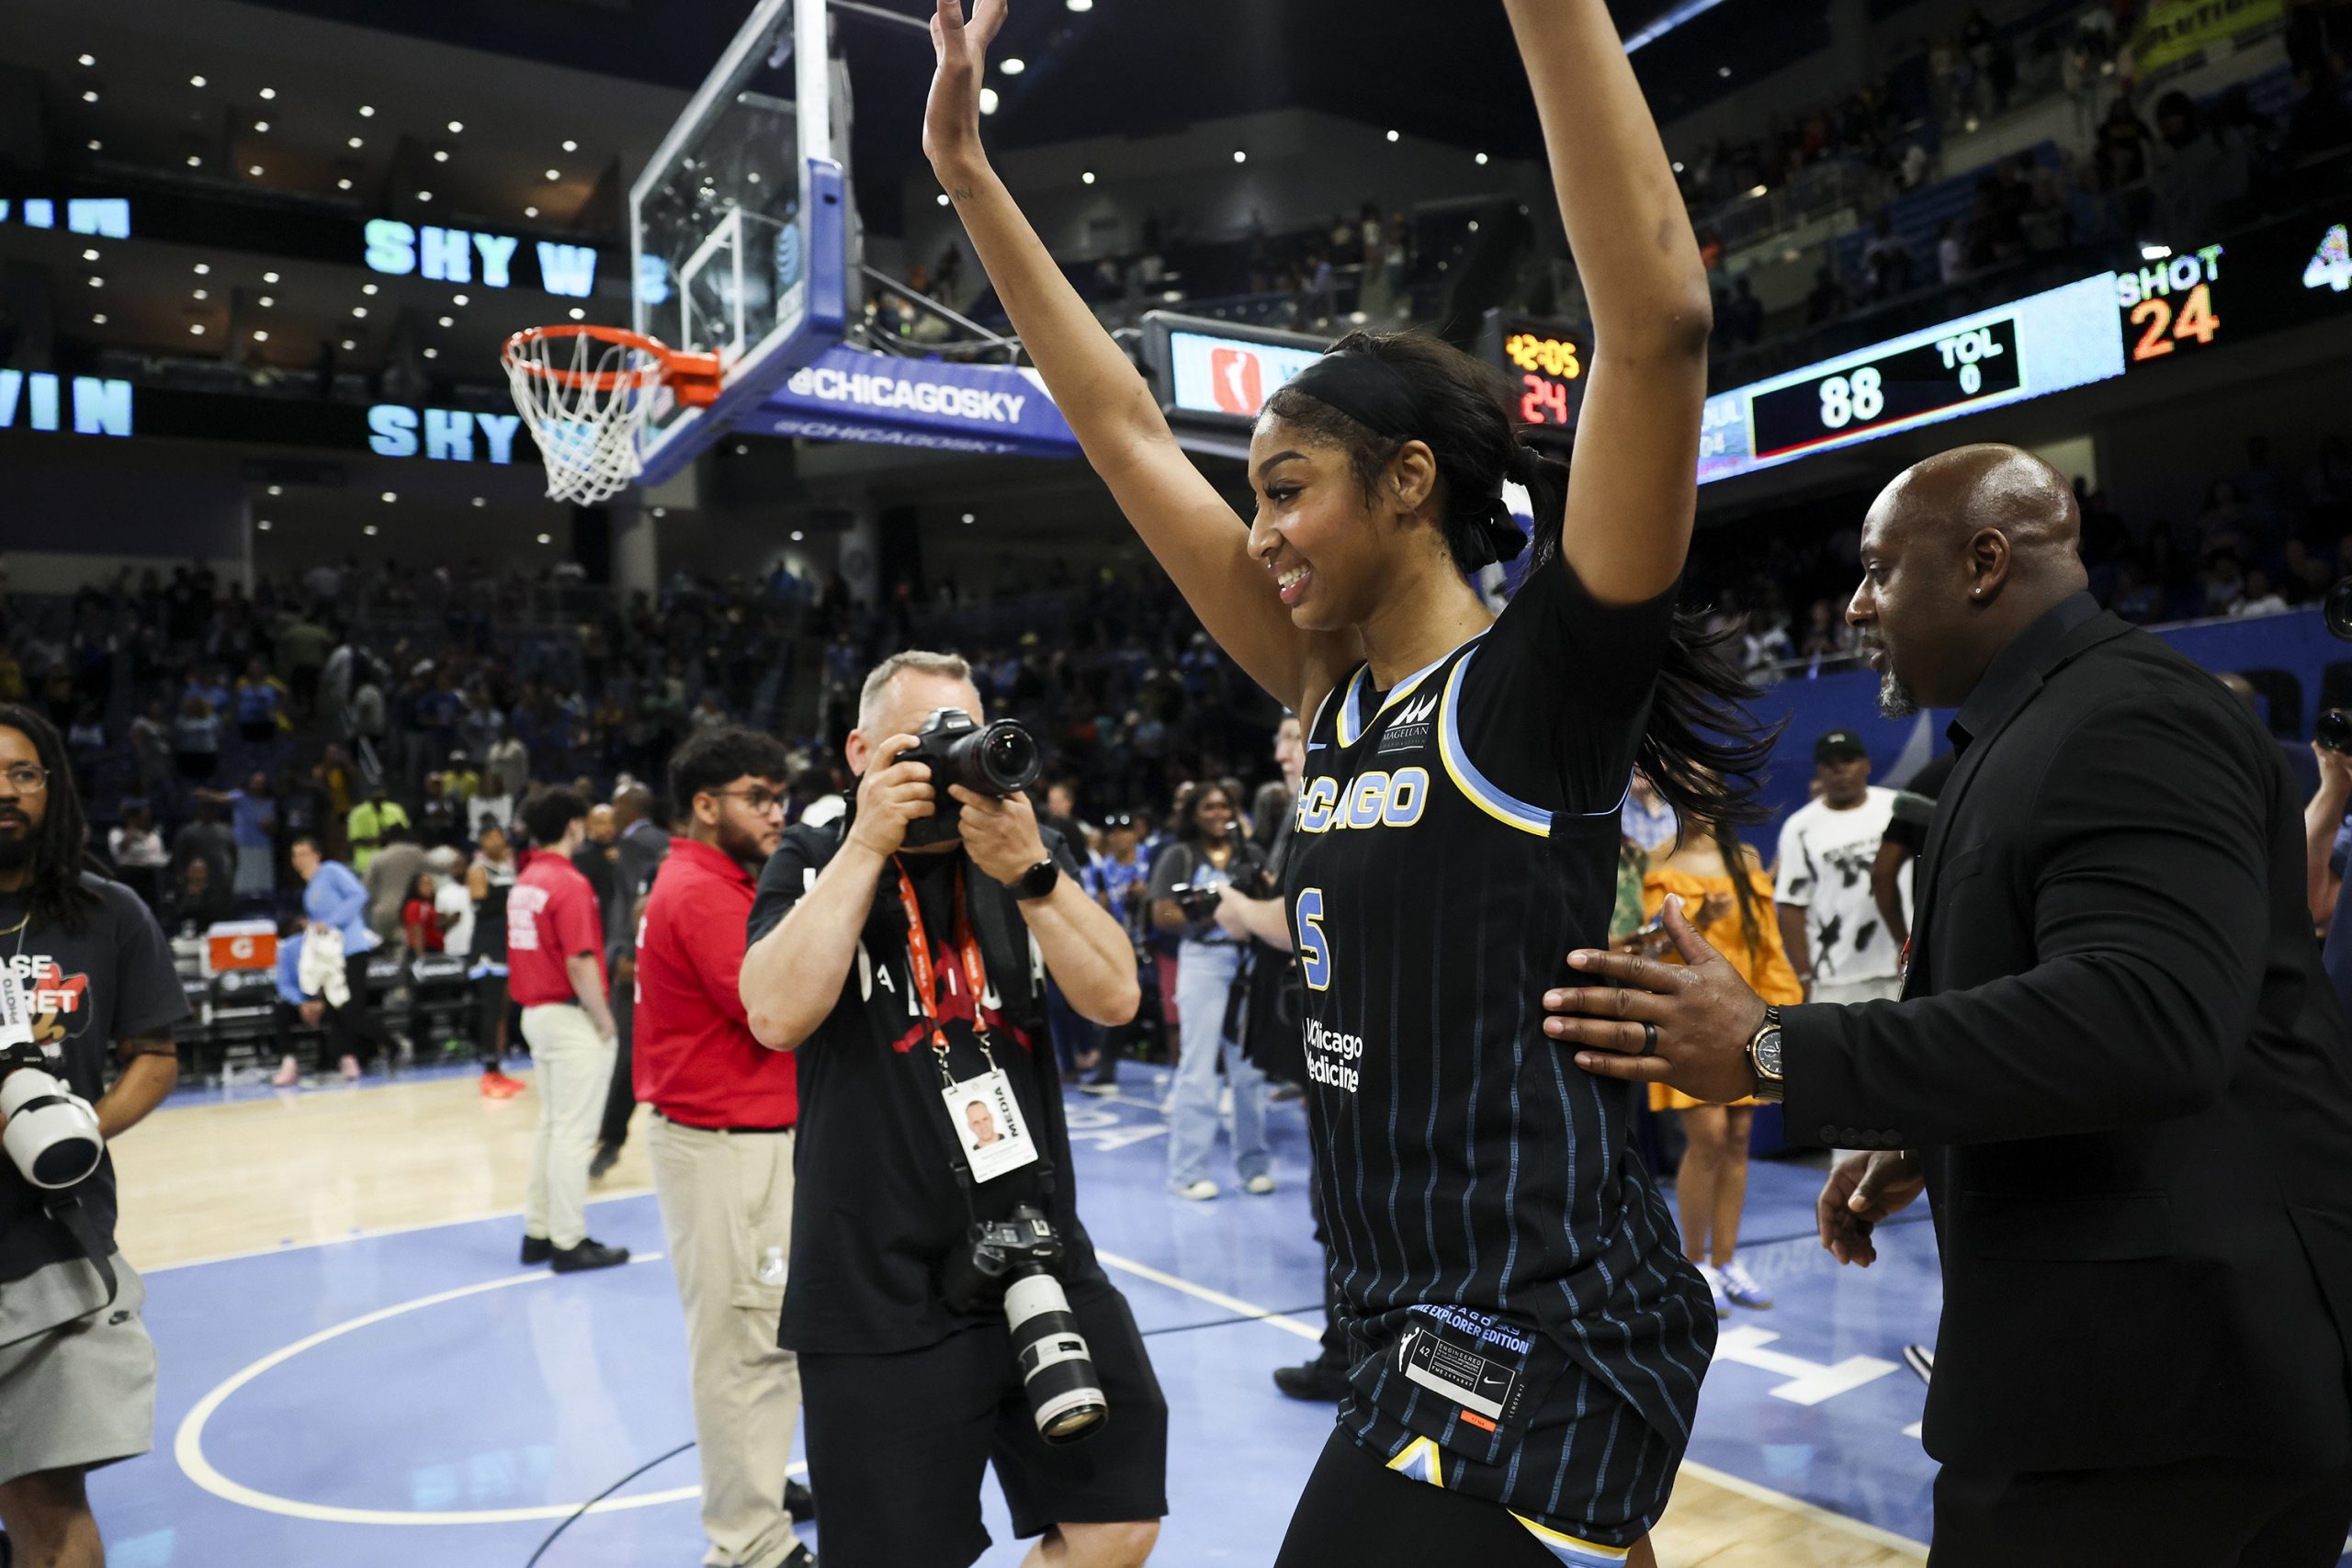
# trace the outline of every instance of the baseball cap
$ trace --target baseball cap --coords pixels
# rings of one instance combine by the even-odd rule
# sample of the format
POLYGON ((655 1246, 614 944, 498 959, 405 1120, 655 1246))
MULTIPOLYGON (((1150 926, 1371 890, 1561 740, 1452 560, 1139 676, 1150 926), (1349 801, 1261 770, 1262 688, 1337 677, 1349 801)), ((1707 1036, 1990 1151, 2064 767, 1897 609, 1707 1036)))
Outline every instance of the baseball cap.
POLYGON ((1849 729, 1839 728, 1825 733, 1815 742, 1814 756, 1816 763, 1847 758, 1867 759, 1869 755, 1867 747, 1858 733, 1849 729))

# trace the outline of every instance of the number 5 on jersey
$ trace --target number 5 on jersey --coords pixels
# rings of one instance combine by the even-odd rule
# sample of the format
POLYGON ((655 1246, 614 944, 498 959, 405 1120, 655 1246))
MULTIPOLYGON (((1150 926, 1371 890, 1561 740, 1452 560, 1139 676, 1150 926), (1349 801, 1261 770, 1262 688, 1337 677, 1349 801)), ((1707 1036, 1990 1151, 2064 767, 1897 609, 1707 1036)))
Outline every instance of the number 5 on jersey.
POLYGON ((1330 952, 1329 940, 1319 925, 1325 910, 1323 889, 1311 887, 1302 890, 1296 903, 1297 943, 1303 979, 1309 989, 1319 991, 1328 989, 1330 982, 1330 952))

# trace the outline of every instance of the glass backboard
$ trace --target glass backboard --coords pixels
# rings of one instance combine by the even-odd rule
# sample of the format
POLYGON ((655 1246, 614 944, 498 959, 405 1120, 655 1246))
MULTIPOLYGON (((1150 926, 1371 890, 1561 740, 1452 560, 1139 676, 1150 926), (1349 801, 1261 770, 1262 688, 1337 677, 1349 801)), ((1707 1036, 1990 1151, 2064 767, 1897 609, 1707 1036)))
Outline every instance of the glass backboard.
POLYGON ((668 476, 730 423, 732 412, 839 339, 848 243, 848 195, 841 169, 847 106, 831 60, 824 0, 762 0, 632 188, 634 328, 674 348, 717 353, 723 369, 721 401, 709 409, 685 409, 662 391, 641 437, 649 484, 668 476))

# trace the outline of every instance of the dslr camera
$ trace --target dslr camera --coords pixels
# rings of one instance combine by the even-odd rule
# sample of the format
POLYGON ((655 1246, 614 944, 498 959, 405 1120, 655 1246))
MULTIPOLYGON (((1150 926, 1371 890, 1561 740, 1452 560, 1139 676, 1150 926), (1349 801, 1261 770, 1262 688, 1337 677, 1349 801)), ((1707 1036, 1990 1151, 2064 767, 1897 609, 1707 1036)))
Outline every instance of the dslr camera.
POLYGON ((1035 740, 1022 725, 1006 719, 981 726, 960 709, 942 708, 931 714, 917 734, 918 744, 900 752, 891 762, 920 761, 927 765, 937 794, 933 816, 910 822, 902 842, 916 847, 949 841, 960 836, 960 804, 946 793, 950 785, 960 784, 977 793, 1004 799, 1029 787, 1040 774, 1042 764, 1035 740))
MULTIPOLYGON (((103 1156, 104 1142, 93 1108, 49 1070, 49 1057, 28 1039, 0 1045, 0 1146, 28 1183, 48 1192, 69 1189, 93 1174, 103 1156)), ((14 983, 0 975, 0 985, 14 983)))
MULTIPOLYGON (((1274 896, 1277 889, 1272 874, 1261 865, 1242 870, 1246 840, 1238 827, 1228 829, 1227 837, 1233 851, 1227 864, 1235 869, 1229 883, 1238 895, 1261 900, 1274 896)), ((1190 923, 1206 923, 1214 919, 1217 908, 1220 885, 1187 882, 1172 886, 1168 892, 1190 923)))
POLYGON ((1003 1220, 976 1221, 967 1234, 967 1249, 950 1255, 943 1284, 945 1304, 960 1314, 977 1314, 1001 1303, 1036 1430, 1050 1444, 1070 1444, 1090 1436, 1106 1421, 1110 1410, 1087 1345, 1055 1272, 1065 1252, 1051 1222, 1034 1205, 1023 1203, 1003 1220))

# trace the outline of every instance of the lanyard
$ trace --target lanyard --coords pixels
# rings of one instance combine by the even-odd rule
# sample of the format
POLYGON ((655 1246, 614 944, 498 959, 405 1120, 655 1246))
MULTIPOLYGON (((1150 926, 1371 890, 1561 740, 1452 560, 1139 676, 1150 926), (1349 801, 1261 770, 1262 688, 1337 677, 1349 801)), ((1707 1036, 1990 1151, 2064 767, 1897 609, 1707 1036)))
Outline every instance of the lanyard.
MULTIPOLYGON (((909 964, 915 994, 931 1023, 934 1058, 944 1084, 951 1088, 956 1082, 948 1066, 949 1040, 940 1019, 931 946, 914 886, 903 864, 894 862, 908 930, 909 964)), ((954 938, 969 987, 976 1032, 989 1071, 997 1070, 985 1026, 980 1022, 979 999, 985 993, 986 978, 979 946, 972 929, 966 903, 964 874, 960 863, 953 871, 954 938)))

